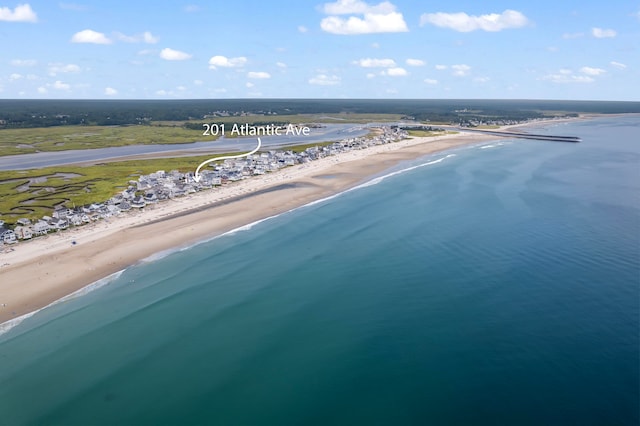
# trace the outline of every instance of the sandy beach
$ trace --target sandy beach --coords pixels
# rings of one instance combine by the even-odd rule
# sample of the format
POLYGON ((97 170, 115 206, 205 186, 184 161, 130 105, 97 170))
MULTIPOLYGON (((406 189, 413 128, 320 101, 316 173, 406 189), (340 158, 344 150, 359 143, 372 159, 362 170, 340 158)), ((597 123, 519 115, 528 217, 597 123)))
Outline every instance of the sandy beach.
POLYGON ((394 143, 346 153, 283 169, 266 175, 254 177, 218 188, 146 207, 143 211, 129 212, 118 217, 18 244, 0 254, 0 324, 41 308, 100 279, 122 270, 158 252, 195 243, 262 219, 279 214, 342 191, 354 186, 402 161, 464 145, 495 139, 495 136, 472 134, 451 134, 446 136, 413 138, 394 143))

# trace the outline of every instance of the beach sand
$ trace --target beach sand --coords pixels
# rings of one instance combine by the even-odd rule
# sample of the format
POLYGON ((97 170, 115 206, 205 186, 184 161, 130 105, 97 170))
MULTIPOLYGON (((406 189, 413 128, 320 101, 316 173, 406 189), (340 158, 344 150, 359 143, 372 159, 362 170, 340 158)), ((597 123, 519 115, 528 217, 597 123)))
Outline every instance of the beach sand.
POLYGON ((437 137, 413 138, 394 143, 346 153, 295 166, 177 199, 145 207, 144 211, 126 213, 118 217, 18 244, 0 255, 0 324, 39 309, 96 281, 126 268, 156 253, 201 241, 264 218, 279 214, 342 191, 354 186, 402 161, 460 146, 488 140, 496 140, 494 136, 457 134, 437 137))

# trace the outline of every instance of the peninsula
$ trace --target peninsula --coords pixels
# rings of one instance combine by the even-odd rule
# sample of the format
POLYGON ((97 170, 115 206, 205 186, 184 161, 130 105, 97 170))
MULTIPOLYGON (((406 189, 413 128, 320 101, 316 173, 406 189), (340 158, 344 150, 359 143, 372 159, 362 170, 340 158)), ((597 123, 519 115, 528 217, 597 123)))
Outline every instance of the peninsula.
POLYGON ((190 245, 262 219, 281 214, 309 203, 338 193, 361 183, 402 161, 465 145, 493 139, 489 136, 448 134, 443 136, 417 137, 329 156, 232 183, 209 191, 204 191, 156 204, 123 215, 36 239, 0 254, 2 280, 0 284, 0 323, 14 319, 39 309, 89 284, 126 268, 156 253, 190 245))
MULTIPOLYGON (((545 124, 545 120, 574 119, 577 114, 545 115, 518 111, 505 116, 475 113, 471 118, 464 108, 455 112, 455 120, 449 115, 446 123, 431 121, 424 115, 358 113, 308 116, 277 115, 282 112, 258 110, 252 113, 219 111, 203 117, 209 123, 218 122, 220 127, 226 123, 227 129, 259 127, 272 130, 292 128, 301 133, 309 129, 305 123, 338 121, 368 123, 376 119, 397 123, 401 121, 422 123, 426 126, 458 125, 458 132, 410 131, 410 138, 401 126, 378 125, 378 133, 372 136, 347 138, 335 143, 313 144, 298 152, 269 149, 242 160, 220 164, 203 172, 201 181, 196 182, 186 166, 193 171, 202 158, 184 157, 161 160, 173 165, 163 171, 136 163, 136 169, 147 170, 110 199, 94 200, 82 207, 58 209, 54 217, 43 217, 14 230, 17 241, 19 231, 38 233, 36 225, 40 224, 40 237, 17 244, 5 244, 0 256, 0 323, 13 320, 42 308, 96 281, 118 272, 157 253, 191 245, 260 220, 279 215, 317 200, 337 194, 366 181, 403 161, 465 145, 495 139, 496 135, 469 131, 477 129, 504 132, 525 124, 545 124), (44 235, 53 226, 59 232, 44 235)), ((202 120, 186 122, 182 127, 202 133, 202 120)), ((90 174, 81 183, 92 191, 101 188, 90 174)), ((64 181, 70 175, 55 173, 52 178, 64 181)), ((43 148, 56 151, 60 146, 44 143, 43 148)), ((161 134, 169 134, 161 124, 161 134)), ((106 170, 114 166, 105 161, 106 170)), ((17 177, 24 173, 8 172, 17 177)), ((62 185, 79 189, 84 186, 62 185)), ((33 131, 25 125, 24 131, 33 131)))

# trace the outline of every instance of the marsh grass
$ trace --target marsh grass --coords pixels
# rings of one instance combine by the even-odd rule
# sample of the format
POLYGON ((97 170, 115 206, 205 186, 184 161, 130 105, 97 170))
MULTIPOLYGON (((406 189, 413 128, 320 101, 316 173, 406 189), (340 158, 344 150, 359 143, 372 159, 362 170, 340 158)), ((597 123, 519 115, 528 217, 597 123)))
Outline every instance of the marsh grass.
POLYGON ((190 143, 205 140, 216 140, 214 136, 203 137, 201 130, 188 129, 182 126, 130 125, 126 126, 61 126, 41 128, 11 129, 0 129, 0 156, 41 152, 116 147, 130 145, 163 144, 173 144, 190 143))
MULTIPOLYGON (((182 144, 216 140, 219 136, 203 135, 205 128, 199 126, 204 123, 213 124, 224 124, 228 126, 246 124, 263 125, 267 123, 307 124, 312 123, 326 124, 330 123, 359 124, 373 122, 386 122, 399 120, 402 116, 398 114, 380 114, 339 113, 333 114, 267 115, 252 115, 232 117, 216 117, 186 121, 159 121, 146 125, 94 126, 57 126, 41 128, 0 129, 0 156, 43 152, 116 147, 131 145, 166 144, 182 144)), ((233 138, 230 126, 225 137, 233 138)))
MULTIPOLYGON (((0 219, 10 224, 22 217, 34 219, 51 214, 56 205, 70 207, 105 201, 128 186, 130 180, 137 180, 138 176, 161 170, 179 170, 183 172, 194 170, 202 162, 212 157, 208 155, 204 156, 127 161, 104 163, 85 167, 77 166, 60 166, 29 170, 11 171, 0 171, 0 219), (69 177, 61 177, 60 173, 69 174, 69 177), (28 184, 28 190, 24 189, 28 184)), ((236 153, 219 155, 232 155, 236 153)))
MULTIPOLYGON (((140 175, 153 173, 159 170, 178 170, 182 172, 194 171, 200 163, 211 158, 211 154, 204 156, 197 156, 143 160, 135 160, 101 163, 89 166, 65 165, 38 169, 11 171, 0 171, 0 218, 9 224, 15 223, 17 219, 24 217, 34 220, 46 215, 51 215, 53 209, 58 205, 69 207, 85 205, 96 202, 103 202, 127 188, 130 180, 137 180, 140 175)), ((300 152, 309 147, 330 145, 334 142, 317 143, 286 147, 285 149, 300 152)), ((216 156, 235 155, 239 152, 215 154, 216 156)))

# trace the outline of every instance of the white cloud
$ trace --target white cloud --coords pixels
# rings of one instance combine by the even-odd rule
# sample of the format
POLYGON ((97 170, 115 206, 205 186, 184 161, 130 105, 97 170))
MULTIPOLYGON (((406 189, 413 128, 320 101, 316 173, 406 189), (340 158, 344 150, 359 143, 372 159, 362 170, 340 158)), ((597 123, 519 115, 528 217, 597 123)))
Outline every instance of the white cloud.
POLYGON ((192 55, 185 52, 180 51, 169 48, 165 48, 160 51, 160 56, 162 59, 174 61, 178 61, 190 59, 192 55))
POLYGON ((45 94, 49 91, 46 88, 41 86, 37 88, 37 92, 40 94, 45 94))
POLYGON ((240 67, 244 66, 247 62, 247 57, 242 57, 228 58, 224 56, 217 55, 210 58, 209 63, 209 68, 214 70, 218 67, 231 68, 240 67))
POLYGON ((37 61, 32 59, 23 60, 21 59, 14 59, 10 61, 11 66, 29 67, 37 65, 37 61))
POLYGON ((410 58, 406 60, 406 64, 410 66, 423 66, 427 63, 425 61, 418 59, 416 59, 410 58))
POLYGON ((199 86, 203 85, 203 81, 198 79, 197 79, 193 81, 193 84, 197 86, 199 86))
POLYGON ((250 88, 254 87, 254 83, 250 82, 248 82, 244 85, 248 88, 250 88))
POLYGON ((370 5, 363 1, 357 0, 338 0, 333 3, 327 3, 323 5, 322 10, 326 15, 331 15, 321 20, 321 28, 326 32, 343 35, 398 32, 407 32, 408 28, 401 13, 396 12, 396 8, 392 3, 385 1, 377 5, 370 5), (363 15, 363 17, 351 16, 345 19, 334 15, 363 15))
POLYGON ((472 81, 480 83, 485 83, 491 80, 490 79, 489 77, 476 77, 472 79, 474 80, 472 81))
POLYGON ((439 80, 433 79, 428 78, 424 80, 425 83, 431 85, 437 85, 439 80))
POLYGON ((552 74, 550 80, 557 83, 590 83, 596 81, 592 77, 586 76, 571 75, 569 76, 561 75, 557 76, 552 74))
POLYGON ((69 90, 71 86, 70 85, 59 80, 58 80, 53 83, 52 87, 57 90, 69 90))
POLYGON ((557 73, 549 74, 542 77, 541 80, 550 81, 554 83, 591 83, 595 81, 594 77, 587 75, 579 75, 575 74, 570 70, 566 69, 562 69, 557 73))
POLYGON ((118 91, 115 89, 111 87, 106 87, 104 90, 104 94, 108 96, 113 96, 117 95, 118 91))
POLYGON ((611 38, 615 37, 617 34, 616 30, 610 29, 604 29, 596 27, 592 28, 592 35, 596 38, 611 38))
POLYGON ((619 69, 625 69, 628 67, 625 64, 614 61, 611 61, 610 64, 612 66, 619 69))
POLYGON ((408 73, 404 68, 398 67, 393 67, 381 72, 383 75, 392 76, 404 76, 408 75, 408 73))
POLYGON ((22 4, 17 6, 12 10, 7 7, 0 7, 0 21, 17 22, 30 22, 34 23, 38 21, 37 15, 33 10, 29 4, 22 4))
POLYGON ((48 66, 48 71, 49 75, 54 76, 60 73, 76 73, 81 71, 81 69, 78 65, 74 64, 50 63, 48 66))
POLYGON ((308 32, 308 28, 302 25, 298 26, 298 31, 301 33, 306 33, 308 32))
POLYGON ((467 76, 470 72, 471 68, 469 65, 463 64, 457 64, 455 65, 451 65, 451 69, 453 70, 453 75, 456 76, 462 77, 463 76, 467 76))
POLYGON ((184 7, 185 12, 189 13, 193 13, 197 12, 201 10, 200 6, 192 4, 191 4, 184 7))
POLYGON ((373 73, 368 73, 367 72, 366 77, 370 79, 375 77, 376 75, 373 73))
POLYGON ((420 16, 420 25, 431 24, 439 27, 446 28, 461 32, 468 32, 478 30, 493 32, 501 31, 505 29, 520 28, 525 26, 530 23, 526 16, 519 11, 511 10, 505 10, 500 14, 494 13, 476 16, 467 14, 463 12, 455 13, 445 13, 441 12, 435 13, 426 13, 420 16))
POLYGON ((84 30, 74 34, 71 39, 71 42, 76 43, 81 43, 104 44, 110 44, 113 42, 108 38, 106 37, 104 33, 97 32, 89 29, 84 30))
POLYGON ((387 68, 394 67, 397 65, 393 59, 388 59, 364 58, 353 62, 353 64, 357 65, 361 67, 369 68, 376 67, 380 67, 387 68))
POLYGON ((150 32, 146 31, 142 35, 144 43, 153 44, 157 43, 159 39, 151 34, 150 32))
POLYGON ((606 70, 599 68, 594 68, 586 66, 585 66, 581 68, 580 67, 580 72, 587 75, 592 76, 597 76, 606 73, 606 70))
POLYGON ((18 80, 23 78, 23 76, 21 74, 17 73, 13 73, 9 76, 9 80, 12 81, 18 80))
POLYGON ((334 34, 343 35, 382 33, 409 32, 407 26, 401 13, 393 12, 385 15, 379 14, 365 14, 363 19, 353 16, 345 19, 335 16, 330 16, 321 20, 321 28, 326 32, 334 34))
POLYGON ((449 67, 447 65, 437 64, 436 66, 435 64, 435 69, 440 70, 445 70, 449 67))
POLYGON ((375 49, 378 49, 380 47, 379 43, 375 42, 371 44, 371 47, 375 49))
POLYGON ((316 85, 324 85, 322 86, 336 85, 340 84, 341 78, 335 75, 319 74, 308 80, 309 84, 316 85))
MULTIPOLYGON (((155 90, 155 95, 160 96, 164 96, 177 97, 182 95, 184 95, 173 90, 169 90, 161 89, 156 91, 155 90)), ((183 86, 179 86, 175 88, 177 89, 176 90, 180 91, 182 87, 183 86)))
POLYGON ((287 65, 285 63, 281 62, 276 62, 276 66, 280 68, 287 68, 287 65))
POLYGON ((144 33, 136 35, 130 36, 117 32, 115 34, 116 38, 121 41, 128 43, 138 43, 143 42, 149 44, 153 44, 157 43, 159 39, 150 32, 146 30, 144 33))
POLYGON ((268 79, 272 77, 269 73, 261 71, 252 71, 247 73, 247 77, 253 79, 268 79))

